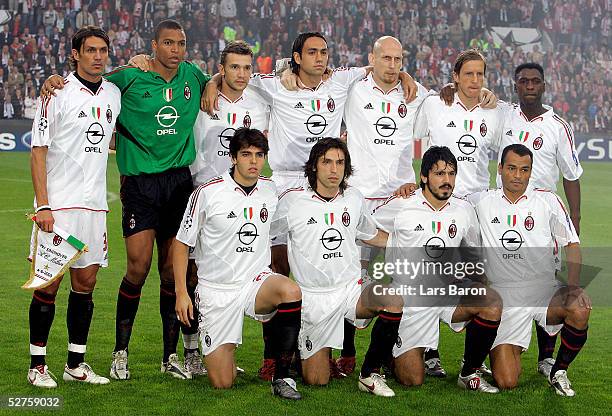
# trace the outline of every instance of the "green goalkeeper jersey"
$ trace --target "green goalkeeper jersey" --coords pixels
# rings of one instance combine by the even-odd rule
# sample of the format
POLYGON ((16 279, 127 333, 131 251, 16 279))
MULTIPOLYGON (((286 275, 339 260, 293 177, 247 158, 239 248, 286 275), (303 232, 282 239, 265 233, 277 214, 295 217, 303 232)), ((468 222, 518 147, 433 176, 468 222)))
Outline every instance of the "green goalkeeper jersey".
POLYGON ((195 65, 188 62, 182 62, 179 66, 177 73, 171 81, 167 82, 156 72, 144 72, 129 66, 119 68, 105 75, 106 79, 114 84, 121 90, 122 98, 121 102, 122 106, 116 125, 117 134, 116 139, 117 161, 119 172, 123 175, 133 175, 159 173, 170 169, 189 166, 194 160, 196 151, 194 142, 193 127, 199 111, 201 98, 205 85, 210 78, 195 65))

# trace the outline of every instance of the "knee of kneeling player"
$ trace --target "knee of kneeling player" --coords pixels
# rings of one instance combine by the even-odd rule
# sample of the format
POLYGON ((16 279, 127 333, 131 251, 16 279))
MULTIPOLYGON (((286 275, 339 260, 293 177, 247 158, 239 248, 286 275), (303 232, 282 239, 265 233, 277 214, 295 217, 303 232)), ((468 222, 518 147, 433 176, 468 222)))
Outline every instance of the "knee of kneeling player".
POLYGON ((233 385, 234 378, 233 374, 223 375, 219 375, 211 377, 209 372, 209 377, 212 387, 216 389, 228 389, 232 387, 233 385))
POLYGON ((292 281, 288 279, 288 281, 283 290, 282 298, 284 302, 290 302, 297 301, 302 299, 302 294, 299 285, 292 281))
POLYGON ((501 374, 493 374, 494 378, 497 385, 500 389, 505 389, 507 390, 516 388, 518 385, 518 375, 514 376, 509 374, 499 375, 501 374))
POLYGON ((396 370, 396 378, 399 383, 405 386, 410 387, 414 387, 421 386, 424 382, 424 373, 418 374, 411 372, 405 372, 396 370))
POLYGON ((568 312, 566 320, 570 320, 577 326, 582 327, 582 326, 586 327, 590 316, 590 310, 583 306, 576 305, 568 308, 568 312))
POLYGON ((324 374, 320 373, 316 374, 310 374, 304 373, 303 375, 303 379, 304 383, 308 385, 319 386, 326 386, 329 382, 329 374, 324 374))

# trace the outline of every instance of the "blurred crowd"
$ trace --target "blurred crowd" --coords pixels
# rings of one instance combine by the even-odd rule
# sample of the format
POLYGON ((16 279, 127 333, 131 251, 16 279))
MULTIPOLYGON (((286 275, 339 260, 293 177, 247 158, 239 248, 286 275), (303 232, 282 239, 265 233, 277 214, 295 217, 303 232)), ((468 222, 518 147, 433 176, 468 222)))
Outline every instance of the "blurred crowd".
POLYGON ((54 73, 65 74, 69 72, 70 39, 76 28, 89 24, 100 26, 107 31, 111 40, 111 54, 107 69, 124 64, 135 54, 150 52, 150 43, 156 23, 165 18, 175 18, 184 25, 188 42, 188 58, 209 73, 217 72, 219 53, 228 41, 242 39, 251 45, 255 54, 255 72, 272 72, 275 59, 290 56, 292 40, 301 31, 321 31, 328 39, 331 66, 359 66, 368 64, 367 56, 376 37, 389 34, 399 37, 406 51, 403 68, 428 88, 438 89, 451 80, 452 64, 458 52, 470 46, 479 48, 487 55, 487 84, 502 100, 517 101, 513 89, 513 68, 521 62, 534 61, 542 64, 546 72, 547 89, 545 100, 579 132, 612 131, 612 60, 609 46, 611 38, 612 0, 577 0, 570 2, 559 0, 384 0, 100 0, 0 0, 0 10, 9 10, 12 17, 0 30, 0 110, 3 119, 33 118, 39 89, 45 78, 54 73), (528 53, 512 44, 511 39, 495 42, 487 30, 495 26, 540 29, 552 41, 553 47, 549 52, 537 47, 528 53))

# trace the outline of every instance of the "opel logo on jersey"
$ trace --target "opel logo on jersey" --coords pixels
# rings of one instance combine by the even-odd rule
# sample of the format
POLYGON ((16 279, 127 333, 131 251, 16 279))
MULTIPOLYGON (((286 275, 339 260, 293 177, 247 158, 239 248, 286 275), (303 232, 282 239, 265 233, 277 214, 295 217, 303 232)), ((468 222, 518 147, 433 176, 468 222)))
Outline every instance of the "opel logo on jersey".
POLYGON ((393 135, 397 129, 396 124, 394 120, 388 117, 381 117, 374 123, 377 133, 382 137, 389 137, 393 135))
POLYGON ((344 240, 341 234, 338 230, 333 228, 328 228, 323 234, 320 240, 325 248, 330 251, 333 251, 338 249, 344 240))
POLYGON ((236 234, 237 234, 240 242, 245 245, 251 245, 255 240, 259 236, 257 232, 257 227, 252 223, 245 223, 236 234))
POLYGON ((475 152, 477 146, 475 138, 471 135, 465 134, 456 142, 461 153, 466 155, 470 155, 475 152))
POLYGON ((220 145, 225 149, 229 149, 229 143, 232 137, 234 136, 235 130, 235 129, 230 127, 225 129, 218 135, 220 145))
POLYGON ((103 140, 104 136, 104 131, 102 125, 96 122, 92 124, 91 124, 86 132, 86 137, 89 142, 94 145, 98 144, 103 140))
POLYGON ((175 108, 171 106, 163 106, 157 113, 155 117, 160 126, 168 128, 173 126, 176 122, 180 116, 178 114, 175 108))
POLYGON ((500 239, 503 247, 508 251, 516 251, 521 248, 524 241, 520 233, 515 230, 507 230, 500 239))
POLYGON ((441 238, 434 236, 429 239, 424 246, 426 254, 431 258, 434 259, 441 257, 444 253, 445 249, 445 242, 441 238))
POLYGON ((318 114, 314 114, 309 117, 305 123, 307 129, 310 134, 315 135, 319 135, 323 133, 327 126, 326 119, 322 115, 318 114))

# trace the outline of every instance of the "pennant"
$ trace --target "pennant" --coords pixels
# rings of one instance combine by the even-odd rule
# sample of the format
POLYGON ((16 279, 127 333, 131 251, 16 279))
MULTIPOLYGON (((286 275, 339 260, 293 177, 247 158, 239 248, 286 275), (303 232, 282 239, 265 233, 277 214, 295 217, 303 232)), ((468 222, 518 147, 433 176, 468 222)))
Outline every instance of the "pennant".
POLYGON ((88 251, 88 246, 73 236, 54 224, 53 232, 49 233, 42 231, 36 225, 35 232, 29 279, 22 286, 23 289, 31 289, 33 290, 43 288, 49 285, 65 274, 74 262, 76 262, 84 252, 88 251))
POLYGON ((334 221, 334 213, 325 213, 324 215, 325 223, 328 225, 333 225, 334 221))
POLYGON ((521 131, 519 135, 519 140, 522 142, 526 142, 528 140, 529 132, 521 131))
POLYGON ((163 93, 163 97, 166 102, 168 102, 172 101, 173 95, 173 93, 172 88, 164 88, 163 93))
POLYGON ((249 208, 244 208, 244 218, 247 220, 251 220, 253 216, 253 208, 251 207, 247 207, 249 208))
POLYGON ((432 232, 436 234, 440 232, 441 228, 441 222, 437 221, 432 221, 432 232))
POLYGON ((381 105, 381 109, 384 114, 386 114, 390 113, 391 109, 391 103, 387 102, 382 102, 381 105))
POLYGON ((91 109, 93 117, 99 120, 100 119, 101 111, 100 107, 92 107, 91 109))
POLYGON ((314 100, 311 100, 311 107, 313 111, 319 111, 320 109, 320 100, 318 99, 314 100))
POLYGON ((466 120, 468 119, 464 120, 464 129, 467 131, 465 132, 470 132, 473 128, 473 120, 466 120))
POLYGON ((514 227, 516 224, 516 215, 510 215, 510 213, 507 217, 507 222, 509 226, 514 227))
POLYGON ((237 115, 236 113, 228 113, 227 116, 227 121, 229 125, 231 125, 235 124, 237 115))

